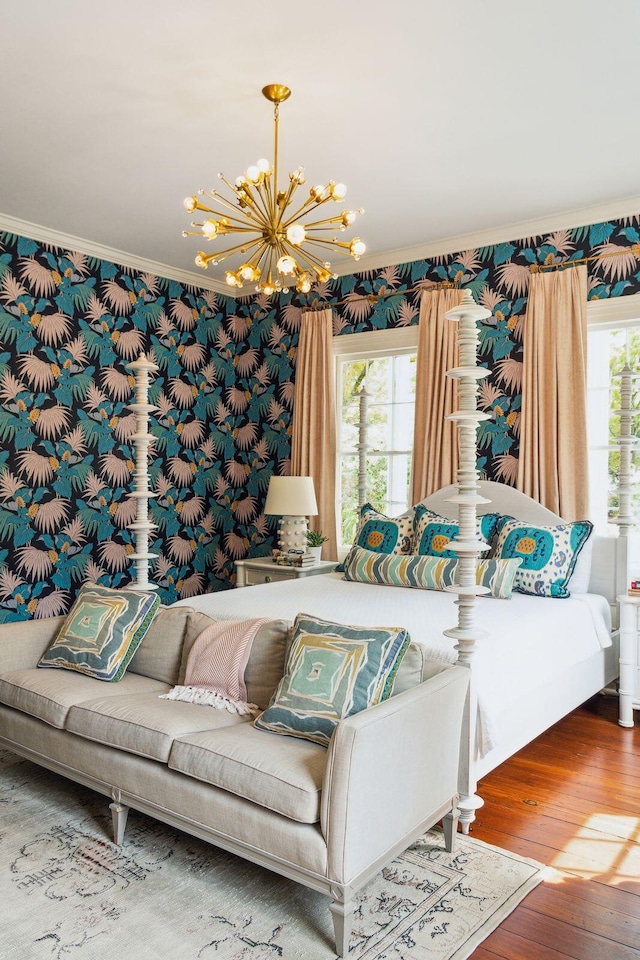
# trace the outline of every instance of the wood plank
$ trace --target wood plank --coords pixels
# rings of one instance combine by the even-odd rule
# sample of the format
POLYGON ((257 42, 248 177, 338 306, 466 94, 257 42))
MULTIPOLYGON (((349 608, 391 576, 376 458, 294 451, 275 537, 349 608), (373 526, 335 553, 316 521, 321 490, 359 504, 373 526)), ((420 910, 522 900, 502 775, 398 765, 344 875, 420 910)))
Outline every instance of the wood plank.
MULTIPOLYGON (((503 924, 485 940, 483 945, 492 951, 503 960, 574 960, 573 956, 541 944, 536 943, 504 929, 503 924)), ((477 949, 468 960, 482 960, 477 955, 477 949)), ((580 960, 593 960, 588 957, 584 957, 580 960)), ((610 956, 609 960, 614 960, 610 956)))
POLYGON ((525 904, 528 910, 571 924, 591 933, 637 949, 640 945, 640 921, 615 910, 583 900, 580 896, 566 893, 561 885, 541 884, 526 897, 525 904))
POLYGON ((576 960, 640 960, 640 950, 598 936, 570 924, 564 923, 548 916, 543 917, 523 906, 518 911, 513 913, 502 922, 501 928, 546 947, 563 952, 576 960))

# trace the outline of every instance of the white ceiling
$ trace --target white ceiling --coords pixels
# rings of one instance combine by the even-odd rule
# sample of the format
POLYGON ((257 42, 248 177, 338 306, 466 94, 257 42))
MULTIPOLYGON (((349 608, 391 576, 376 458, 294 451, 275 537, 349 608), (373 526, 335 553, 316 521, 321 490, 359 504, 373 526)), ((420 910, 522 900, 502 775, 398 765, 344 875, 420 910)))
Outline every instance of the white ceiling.
POLYGON ((398 262, 396 251, 599 204, 638 213, 640 129, 637 110, 637 59, 640 37, 639 0, 537 0, 528 4, 506 0, 324 0, 320 3, 201 0, 7 0, 0 14, 0 227, 2 214, 193 274, 195 282, 208 277, 192 265, 199 241, 181 236, 190 219, 181 205, 185 195, 214 184, 219 169, 231 180, 272 149, 272 108, 259 92, 267 82, 287 83, 294 94, 281 108, 281 170, 304 164, 309 182, 339 179, 348 185, 348 206, 366 208, 357 228, 375 262, 398 262))

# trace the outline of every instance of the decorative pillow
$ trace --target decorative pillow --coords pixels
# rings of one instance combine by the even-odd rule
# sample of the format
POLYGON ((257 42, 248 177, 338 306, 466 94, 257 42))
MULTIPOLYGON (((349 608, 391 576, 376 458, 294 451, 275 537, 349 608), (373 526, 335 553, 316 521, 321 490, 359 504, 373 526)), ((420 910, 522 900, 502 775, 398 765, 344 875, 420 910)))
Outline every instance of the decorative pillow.
MULTIPOLYGON (((427 556, 385 556, 354 546, 344 561, 344 575, 347 580, 395 586, 414 587, 441 591, 455 582, 458 560, 427 556)), ((489 588, 491 597, 510 600, 517 570, 522 561, 518 558, 503 560, 480 560, 477 564, 476 584, 489 588)))
POLYGON ((294 624, 292 640, 288 653, 285 673, 266 711, 253 722, 257 728, 275 733, 311 740, 328 746, 334 729, 339 721, 389 697, 397 669, 410 643, 407 631, 401 628, 346 626, 299 613, 294 624))
MULTIPOLYGON (((407 555, 413 553, 413 533, 414 523, 412 510, 395 518, 390 518, 376 511, 371 504, 367 503, 361 509, 361 514, 353 544, 380 554, 407 555)), ((342 572, 344 564, 339 564, 336 569, 342 572)))
POLYGON ((502 517, 498 524, 498 532, 493 554, 497 558, 521 558, 523 562, 516 574, 514 589, 518 592, 535 595, 562 598, 570 596, 568 585, 580 552, 591 533, 594 525, 587 520, 553 526, 533 526, 509 517, 502 517))
MULTIPOLYGON (((457 536, 459 528, 458 523, 450 519, 440 516, 423 505, 419 504, 415 507, 414 518, 414 534, 415 552, 419 555, 434 556, 451 559, 457 559, 455 552, 448 548, 448 543, 457 536)), ((496 529, 499 514, 490 513, 476 518, 477 537, 490 543, 496 529)))
POLYGON ((93 584, 84 584, 81 589, 55 640, 39 661, 38 666, 73 670, 100 680, 116 682, 122 678, 130 661, 149 628, 160 603, 158 596, 142 591, 112 589, 93 584))

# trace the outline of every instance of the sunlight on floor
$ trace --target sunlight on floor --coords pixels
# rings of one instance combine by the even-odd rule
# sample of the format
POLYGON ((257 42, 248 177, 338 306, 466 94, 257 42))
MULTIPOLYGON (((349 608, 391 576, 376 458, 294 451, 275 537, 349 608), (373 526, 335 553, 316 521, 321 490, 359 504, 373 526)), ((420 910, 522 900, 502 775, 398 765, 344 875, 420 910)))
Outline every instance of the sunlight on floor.
MULTIPOLYGON (((613 885, 632 882, 640 885, 640 818, 600 814, 593 814, 565 845, 549 865, 558 870, 587 879, 594 879, 613 885)), ((549 881, 558 883, 563 881, 559 876, 549 881)))

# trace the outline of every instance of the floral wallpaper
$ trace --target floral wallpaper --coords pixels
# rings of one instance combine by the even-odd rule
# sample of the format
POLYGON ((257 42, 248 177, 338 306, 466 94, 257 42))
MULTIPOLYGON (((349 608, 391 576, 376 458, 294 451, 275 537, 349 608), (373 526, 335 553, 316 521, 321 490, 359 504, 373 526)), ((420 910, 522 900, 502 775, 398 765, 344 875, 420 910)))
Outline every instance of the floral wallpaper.
POLYGON ((488 478, 514 483, 517 469, 522 367, 522 328, 531 265, 596 256, 589 266, 589 298, 605 298, 640 293, 640 215, 347 276, 317 287, 306 297, 290 294, 271 299, 258 296, 236 300, 0 231, 0 621, 59 615, 68 610, 82 581, 90 580, 114 587, 131 581, 133 538, 127 527, 136 513, 132 497, 134 414, 127 408, 134 398, 134 381, 126 365, 144 351, 160 365, 151 390, 151 401, 158 406, 151 428, 155 438, 149 465, 155 497, 150 506, 157 527, 150 549, 159 556, 151 571, 164 603, 233 585, 235 559, 268 553, 274 544, 275 524, 262 513, 270 474, 288 472, 297 338, 303 305, 333 304, 336 335, 417 324, 421 289, 445 280, 470 289, 479 302, 493 311, 490 321, 480 325, 482 360, 492 371, 482 386, 480 403, 491 415, 480 434, 479 467, 488 478), (386 294, 372 304, 367 294, 386 294))

